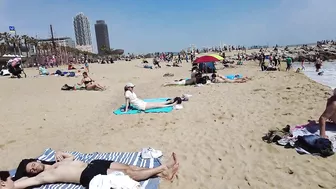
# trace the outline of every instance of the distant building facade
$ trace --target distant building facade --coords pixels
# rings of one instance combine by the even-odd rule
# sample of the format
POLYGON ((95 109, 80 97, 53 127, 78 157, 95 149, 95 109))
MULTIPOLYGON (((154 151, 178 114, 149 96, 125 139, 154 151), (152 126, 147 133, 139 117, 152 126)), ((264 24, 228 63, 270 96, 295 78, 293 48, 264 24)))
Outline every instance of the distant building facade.
MULTIPOLYGON (((55 43, 59 45, 59 46, 75 48, 75 44, 74 40, 73 40, 69 37, 63 37, 59 38, 54 38, 55 43)), ((41 43, 52 43, 52 39, 38 39, 38 42, 41 43)))
POLYGON ((108 49, 110 49, 110 45, 109 38, 108 29, 107 25, 104 20, 97 20, 95 25, 95 29, 97 45, 98 54, 103 54, 102 48, 104 47, 108 49))
POLYGON ((81 46, 85 46, 82 48, 89 48, 90 45, 92 50, 92 39, 91 35, 90 24, 88 18, 83 13, 79 13, 74 17, 73 22, 75 34, 76 42, 76 47, 81 46))
POLYGON ((93 53, 93 50, 92 45, 81 45, 83 46, 78 45, 75 47, 79 50, 88 52, 93 53))

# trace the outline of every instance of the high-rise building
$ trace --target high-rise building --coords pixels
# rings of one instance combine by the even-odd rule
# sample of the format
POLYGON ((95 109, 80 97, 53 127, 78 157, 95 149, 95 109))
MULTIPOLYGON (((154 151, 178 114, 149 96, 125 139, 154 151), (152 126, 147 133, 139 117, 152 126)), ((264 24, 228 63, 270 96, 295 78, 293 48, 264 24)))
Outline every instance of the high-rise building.
POLYGON ((90 24, 88 18, 82 13, 78 13, 74 18, 73 22, 75 34, 76 42, 77 46, 81 47, 82 46, 89 48, 91 47, 92 50, 92 41, 90 28, 90 24))
POLYGON ((109 37, 108 33, 108 29, 107 25, 104 20, 97 20, 95 25, 95 29, 97 45, 98 54, 103 54, 102 48, 110 49, 109 37))

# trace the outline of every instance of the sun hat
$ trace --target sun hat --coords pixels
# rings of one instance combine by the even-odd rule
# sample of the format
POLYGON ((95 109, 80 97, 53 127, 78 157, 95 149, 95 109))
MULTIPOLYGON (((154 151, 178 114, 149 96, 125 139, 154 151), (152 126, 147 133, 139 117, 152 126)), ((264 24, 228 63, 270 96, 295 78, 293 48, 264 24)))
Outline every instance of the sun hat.
POLYGON ((128 83, 124 86, 127 87, 134 87, 136 86, 132 83, 128 83))

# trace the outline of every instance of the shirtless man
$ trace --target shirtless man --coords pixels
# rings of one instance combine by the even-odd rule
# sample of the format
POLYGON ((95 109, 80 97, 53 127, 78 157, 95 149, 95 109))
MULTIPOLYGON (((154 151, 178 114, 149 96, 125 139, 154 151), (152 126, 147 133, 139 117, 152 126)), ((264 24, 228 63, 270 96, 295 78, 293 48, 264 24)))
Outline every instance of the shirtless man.
POLYGON ((95 160, 89 163, 85 163, 81 161, 76 161, 72 155, 61 152, 55 154, 57 162, 52 165, 44 164, 38 161, 32 161, 25 165, 25 170, 28 175, 34 177, 20 179, 14 182, 14 189, 21 189, 33 186, 55 183, 71 183, 80 184, 87 188, 90 182, 95 176, 100 174, 104 175, 109 174, 115 171, 120 171, 127 175, 135 181, 140 181, 145 180, 151 177, 156 176, 172 181, 179 168, 179 164, 177 161, 175 152, 173 153, 170 159, 167 163, 155 168, 143 168, 119 163, 111 161, 99 160, 95 160))
POLYGON ((250 80, 246 77, 242 78, 235 78, 232 80, 224 77, 220 75, 214 74, 212 74, 211 82, 214 83, 244 83, 248 80, 250 80))
POLYGON ((327 102, 326 108, 322 114, 319 119, 320 132, 320 136, 326 138, 327 138, 326 133, 325 135, 326 126, 326 122, 327 120, 331 120, 334 123, 336 123, 336 89, 335 87, 333 94, 333 96, 328 99, 327 102))

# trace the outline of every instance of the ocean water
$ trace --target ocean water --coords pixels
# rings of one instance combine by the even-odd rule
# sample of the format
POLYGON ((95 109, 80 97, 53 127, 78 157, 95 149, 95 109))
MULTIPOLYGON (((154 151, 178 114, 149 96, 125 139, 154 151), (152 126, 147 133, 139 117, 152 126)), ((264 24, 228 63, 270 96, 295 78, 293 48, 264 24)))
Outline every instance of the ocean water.
MULTIPOLYGON (((314 63, 305 63, 305 70, 303 70, 303 73, 308 77, 317 82, 330 87, 333 89, 336 88, 336 62, 324 62, 322 65, 322 69, 320 69, 320 71, 324 71, 324 74, 321 76, 318 75, 315 68, 314 63)), ((292 66, 296 69, 295 70, 300 67, 301 67, 301 63, 296 63, 292 66)))

